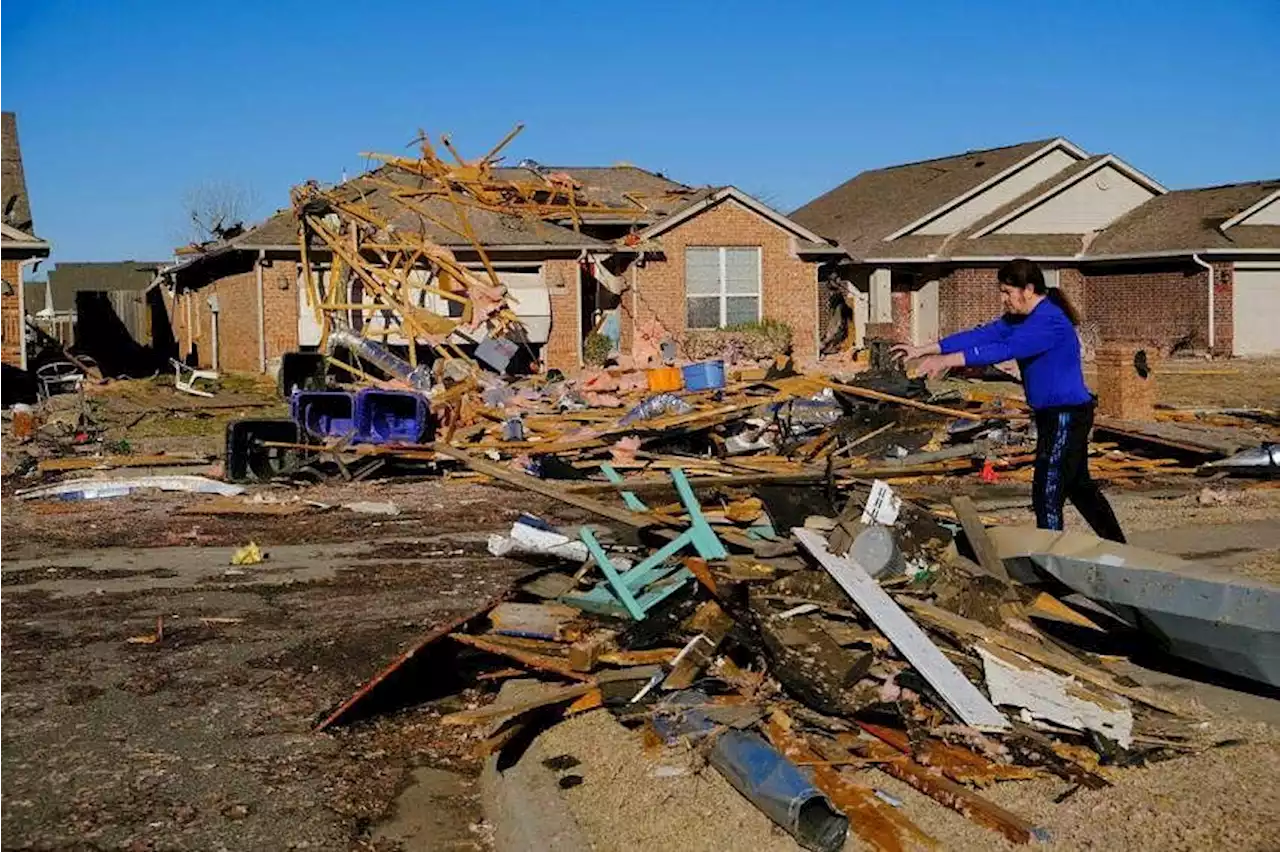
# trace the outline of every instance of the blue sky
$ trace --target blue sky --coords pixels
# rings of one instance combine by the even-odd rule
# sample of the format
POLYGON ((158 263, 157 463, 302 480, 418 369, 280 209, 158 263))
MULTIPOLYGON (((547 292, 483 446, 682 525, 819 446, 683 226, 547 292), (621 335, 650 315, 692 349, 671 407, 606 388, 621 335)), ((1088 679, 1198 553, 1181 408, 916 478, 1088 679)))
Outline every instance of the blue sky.
POLYGON ((334 2, 183 3, 8 0, 0 24, 3 109, 16 111, 37 232, 54 243, 53 260, 166 259, 185 227, 181 200, 192 188, 211 181, 245 187, 258 198, 257 217, 288 204, 288 187, 309 178, 332 181, 366 167, 359 151, 403 152, 418 128, 451 133, 464 154, 481 154, 519 120, 528 126, 508 154, 566 166, 633 162, 692 184, 732 183, 790 211, 863 169, 1062 134, 1092 152, 1112 151, 1171 188, 1280 177, 1280 2, 1273 0, 1082 2, 919 2, 528 3, 334 2))

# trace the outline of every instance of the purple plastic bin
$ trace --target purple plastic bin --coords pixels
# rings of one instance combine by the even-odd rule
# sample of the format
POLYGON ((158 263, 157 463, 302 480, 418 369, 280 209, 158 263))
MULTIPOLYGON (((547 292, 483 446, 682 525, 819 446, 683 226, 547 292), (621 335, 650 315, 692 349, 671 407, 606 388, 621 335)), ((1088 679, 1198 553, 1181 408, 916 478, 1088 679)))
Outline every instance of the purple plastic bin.
POLYGON ((357 437, 359 441, 378 444, 393 443, 418 443, 427 437, 431 426, 427 401, 422 395, 413 392, 365 389, 357 392, 355 399, 355 414, 357 437))
POLYGON ((305 432, 313 437, 323 439, 348 435, 356 429, 355 413, 356 401, 352 394, 339 391, 295 391, 290 400, 291 419, 305 432))

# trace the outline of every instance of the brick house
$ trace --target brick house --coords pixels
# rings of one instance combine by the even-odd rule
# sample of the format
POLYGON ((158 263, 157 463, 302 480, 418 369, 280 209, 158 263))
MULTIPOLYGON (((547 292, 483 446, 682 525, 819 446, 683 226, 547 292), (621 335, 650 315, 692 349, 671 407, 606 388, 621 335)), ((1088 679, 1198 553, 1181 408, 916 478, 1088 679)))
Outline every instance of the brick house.
MULTIPOLYGON (((638 327, 655 324, 676 340, 690 327, 708 328, 767 318, 784 321, 794 329, 796 357, 816 358, 818 334, 818 268, 822 261, 844 252, 734 187, 696 189, 633 166, 576 168, 524 165, 494 170, 496 179, 526 179, 548 171, 570 174, 588 196, 614 208, 631 208, 633 215, 584 214, 577 230, 570 221, 531 221, 472 209, 467 218, 494 269, 517 300, 515 308, 547 368, 573 369, 581 364, 584 339, 594 330, 609 331, 623 353, 631 352, 638 327)), ((161 290, 180 357, 199 366, 231 371, 274 372, 283 353, 316 348, 322 332, 305 300, 296 217, 285 209, 243 233, 202 250, 161 271, 154 286, 161 290)), ((385 181, 371 182, 362 177, 343 184, 373 209, 387 211, 398 228, 410 228, 451 249, 462 264, 482 269, 481 261, 449 202, 430 200, 426 217, 394 208, 385 196, 385 181)), ((319 244, 308 249, 322 290, 326 288, 327 254, 319 244)))
POLYGON ((1051 286, 1060 286, 1084 315, 1086 336, 1096 340, 1135 342, 1165 350, 1192 349, 1223 355, 1280 354, 1280 327, 1263 319, 1280 310, 1280 179, 1172 192, 1114 155, 1091 155, 1061 137, 864 172, 792 213, 792 219, 836 240, 849 256, 838 275, 856 298, 855 323, 860 337, 869 323, 892 323, 897 338, 922 343, 993 317, 1000 309, 994 275, 1000 264, 1014 257, 1028 257, 1041 263, 1051 286))
POLYGON ((2 155, 3 220, 0 224, 0 276, 2 283, 0 294, 0 361, 8 367, 26 370, 27 356, 23 277, 25 268, 37 264, 51 253, 49 243, 35 236, 17 132, 16 114, 5 111, 0 118, 0 144, 2 155))

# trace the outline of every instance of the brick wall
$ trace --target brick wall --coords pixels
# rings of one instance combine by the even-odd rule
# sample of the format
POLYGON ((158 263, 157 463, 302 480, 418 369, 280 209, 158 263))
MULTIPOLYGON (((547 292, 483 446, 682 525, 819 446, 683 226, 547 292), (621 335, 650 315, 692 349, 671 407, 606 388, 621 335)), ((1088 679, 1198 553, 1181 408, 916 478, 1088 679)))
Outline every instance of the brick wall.
POLYGON ((990 321, 1001 314, 1001 302, 996 277, 997 267, 968 267, 954 269, 939 279, 939 333, 943 336, 990 321))
POLYGON ((579 313, 578 264, 575 259, 546 260, 543 265, 543 277, 549 292, 551 311, 551 327, 547 342, 543 348, 542 356, 546 369, 575 370, 579 365, 580 324, 579 313))
POLYGON ((16 367, 21 367, 21 352, 24 330, 21 301, 22 286, 20 260, 7 258, 0 262, 0 273, 8 289, 12 289, 13 293, 5 292, 0 295, 0 362, 16 367))
MULTIPOLYGON (((1086 268, 1088 317, 1098 328, 1102 341, 1131 342, 1151 347, 1167 355, 1176 342, 1189 341, 1194 349, 1205 349, 1208 345, 1208 271, 1192 263, 1176 261, 1166 263, 1086 268)), ((1232 347, 1232 276, 1230 264, 1215 264, 1215 354, 1230 354, 1232 347)))
POLYGON ((636 272, 636 285, 629 299, 624 297, 623 326, 657 320, 673 337, 680 338, 686 329, 685 280, 685 248, 691 246, 757 246, 761 248, 763 317, 788 323, 793 332, 793 351, 798 361, 816 361, 819 310, 818 265, 798 258, 791 251, 791 236, 774 224, 730 199, 697 215, 662 235, 663 257, 649 259, 636 272))
MULTIPOLYGON (((213 365, 213 321, 209 298, 216 295, 218 306, 218 370, 225 372, 258 372, 260 368, 260 346, 256 270, 252 270, 225 276, 197 290, 183 292, 175 298, 164 295, 180 359, 186 360, 195 344, 197 366, 210 369, 213 365), (188 309, 192 320, 188 328, 188 309)), ((263 270, 263 302, 269 371, 283 353, 297 349, 298 342, 297 264, 291 260, 277 260, 263 270)))

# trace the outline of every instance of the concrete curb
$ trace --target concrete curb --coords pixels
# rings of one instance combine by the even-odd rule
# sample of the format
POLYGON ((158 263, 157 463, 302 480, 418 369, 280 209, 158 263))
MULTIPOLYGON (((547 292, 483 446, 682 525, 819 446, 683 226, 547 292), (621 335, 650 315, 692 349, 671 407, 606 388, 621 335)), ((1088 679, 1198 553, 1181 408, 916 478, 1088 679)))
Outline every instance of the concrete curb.
POLYGON ((555 774, 531 759, 523 759, 504 771, 497 769, 498 756, 492 756, 486 761, 480 780, 482 806, 487 820, 494 828, 493 840, 496 852, 547 852, 551 850, 590 850, 591 845, 563 798, 558 793, 555 774))

